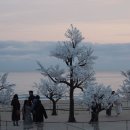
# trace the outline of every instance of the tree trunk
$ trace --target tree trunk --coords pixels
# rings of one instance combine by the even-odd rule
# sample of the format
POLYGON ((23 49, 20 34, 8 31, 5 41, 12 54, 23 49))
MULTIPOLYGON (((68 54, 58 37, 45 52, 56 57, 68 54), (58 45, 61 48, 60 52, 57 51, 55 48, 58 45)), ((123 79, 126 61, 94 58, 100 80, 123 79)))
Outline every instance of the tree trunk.
POLYGON ((68 122, 76 122, 74 115, 74 89, 72 88, 70 88, 70 96, 69 94, 70 98, 70 102, 69 113, 69 118, 68 122))
POLYGON ((56 101, 52 100, 54 101, 52 101, 53 105, 52 115, 57 115, 56 108, 56 101))

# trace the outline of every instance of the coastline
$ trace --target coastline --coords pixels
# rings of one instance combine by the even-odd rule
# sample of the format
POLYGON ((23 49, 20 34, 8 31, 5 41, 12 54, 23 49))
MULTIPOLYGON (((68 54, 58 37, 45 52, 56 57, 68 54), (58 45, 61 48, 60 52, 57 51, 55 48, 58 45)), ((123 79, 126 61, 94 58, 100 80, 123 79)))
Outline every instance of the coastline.
MULTIPOLYGON (((18 94, 18 95, 27 94, 29 90, 33 90, 34 91, 34 95, 36 95, 37 91, 36 88, 32 87, 34 86, 34 83, 39 83, 41 78, 44 78, 40 73, 36 71, 37 72, 33 71, 35 72, 10 72, 8 75, 8 81, 11 83, 17 84, 16 85, 14 88, 14 92, 18 94)), ((113 90, 117 90, 120 86, 122 83, 123 78, 120 74, 119 72, 96 72, 96 80, 99 84, 103 84, 107 86, 107 85, 111 85, 111 86, 113 90)), ((78 91, 80 90, 75 90, 78 91)))

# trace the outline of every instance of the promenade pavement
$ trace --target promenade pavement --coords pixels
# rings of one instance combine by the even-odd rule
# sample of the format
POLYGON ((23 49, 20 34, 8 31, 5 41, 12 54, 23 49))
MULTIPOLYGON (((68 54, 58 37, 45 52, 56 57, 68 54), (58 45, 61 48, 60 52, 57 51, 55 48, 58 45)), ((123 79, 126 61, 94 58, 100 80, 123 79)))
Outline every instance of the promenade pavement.
MULTIPOLYGON (((123 110, 123 112, 118 116, 115 115, 115 111, 113 109, 112 112, 112 116, 108 117, 107 115, 106 117, 105 111, 100 112, 99 117, 99 127, 96 126, 96 127, 89 124, 88 123, 91 117, 91 115, 89 111, 75 111, 75 113, 76 123, 68 123, 68 111, 58 111, 57 110, 58 114, 57 116, 53 116, 51 115, 51 111, 47 111, 48 117, 48 119, 45 119, 45 121, 43 129, 42 128, 38 128, 36 124, 33 125, 33 128, 29 129, 32 130, 116 130, 114 129, 121 130, 130 130, 130 111, 129 109, 127 110, 123 110)), ((11 112, 7 112, 3 113, 2 111, 1 116, 1 121, 2 119, 0 130, 24 130, 23 127, 23 123, 22 119, 19 123, 19 126, 13 126, 11 119, 11 112)))

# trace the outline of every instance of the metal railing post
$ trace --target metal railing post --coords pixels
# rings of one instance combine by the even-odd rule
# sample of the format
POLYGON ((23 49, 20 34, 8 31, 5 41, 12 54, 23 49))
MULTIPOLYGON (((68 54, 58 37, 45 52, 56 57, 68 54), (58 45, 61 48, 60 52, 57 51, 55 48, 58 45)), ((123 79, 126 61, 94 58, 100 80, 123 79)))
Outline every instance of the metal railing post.
POLYGON ((6 130, 7 130, 7 120, 6 122, 6 130))
POLYGON ((66 130, 68 130, 68 125, 66 125, 66 130))
POLYGON ((0 128, 1 126, 1 111, 0 113, 0 128))
POLYGON ((126 130, 128 130, 128 121, 126 119, 126 130))
POLYGON ((0 113, 0 130, 1 130, 1 111, 0 113))

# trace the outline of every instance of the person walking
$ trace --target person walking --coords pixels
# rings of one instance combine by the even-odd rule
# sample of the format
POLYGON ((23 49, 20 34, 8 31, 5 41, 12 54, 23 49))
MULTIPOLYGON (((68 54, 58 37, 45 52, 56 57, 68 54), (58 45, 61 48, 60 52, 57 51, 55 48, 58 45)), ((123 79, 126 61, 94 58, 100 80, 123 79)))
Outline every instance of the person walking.
POLYGON ((43 130, 43 126, 44 118, 44 116, 46 120, 48 117, 45 109, 41 102, 40 97, 38 94, 35 98, 36 98, 34 105, 32 109, 35 114, 35 118, 34 121, 37 125, 37 130, 43 130))
POLYGON ((106 114, 107 116, 111 116, 111 113, 113 105, 114 104, 108 103, 108 106, 106 110, 106 114))
POLYGON ((32 114, 31 109, 32 111, 31 104, 30 100, 25 100, 24 103, 22 110, 23 118, 24 121, 23 122, 24 128, 23 126, 24 130, 28 130, 34 127, 33 126, 32 114))
POLYGON ((109 96, 109 101, 108 106, 106 110, 106 114, 107 116, 111 116, 111 113, 112 109, 115 99, 115 91, 112 91, 111 94, 110 98, 109 96))
POLYGON ((12 102, 11 100, 12 112, 12 118, 13 124, 14 126, 18 126, 18 122, 20 119, 20 105, 19 101, 18 96, 16 93, 13 97, 12 102))
POLYGON ((89 122, 89 124, 93 123, 98 121, 97 110, 97 104, 93 101, 90 109, 91 113, 91 118, 89 122))
MULTIPOLYGON (((30 89, 29 94, 28 100, 30 101, 32 107, 33 105, 34 107, 35 97, 32 90, 31 91, 30 89)), ((35 115, 36 114, 32 112, 33 117, 33 121, 34 121, 35 115)))

